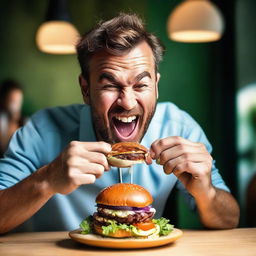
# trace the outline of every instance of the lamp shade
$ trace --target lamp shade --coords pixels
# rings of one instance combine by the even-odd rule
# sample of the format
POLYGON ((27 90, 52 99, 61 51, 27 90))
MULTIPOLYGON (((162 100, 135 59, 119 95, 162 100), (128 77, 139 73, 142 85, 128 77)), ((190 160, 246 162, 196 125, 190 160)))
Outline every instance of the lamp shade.
POLYGON ((220 11, 213 3, 208 0, 186 0, 176 7, 170 15, 167 22, 167 29, 169 38, 175 41, 186 42, 207 42, 216 41, 220 39, 222 35, 224 28, 224 20, 220 11))
POLYGON ((76 52, 75 45, 79 37, 79 34, 75 27, 70 23, 66 21, 48 21, 44 23, 39 27, 39 28, 36 35, 36 42, 39 49, 43 52, 53 54, 73 54, 76 52))
POLYGON ((45 22, 38 28, 36 35, 36 43, 39 49, 43 52, 53 54, 73 54, 76 52, 75 45, 80 36, 79 33, 75 27, 71 22, 71 21, 68 9, 67 0, 49 0, 48 8, 46 14, 45 22))

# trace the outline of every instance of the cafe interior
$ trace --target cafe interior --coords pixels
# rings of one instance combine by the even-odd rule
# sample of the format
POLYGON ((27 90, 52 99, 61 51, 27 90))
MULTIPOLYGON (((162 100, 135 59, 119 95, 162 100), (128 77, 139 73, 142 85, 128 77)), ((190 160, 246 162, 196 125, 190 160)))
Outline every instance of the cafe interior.
MULTIPOLYGON (((124 1, 114 0, 69 0, 65 1, 49 0, 34 1, 26 0, 0 0, 1 15, 0 80, 13 79, 22 85, 24 100, 21 113, 28 118, 40 109, 77 103, 83 103, 78 81, 80 70, 74 46, 76 40, 94 25, 96 21, 109 19, 121 12, 136 13, 142 17, 148 30, 158 36, 166 48, 164 58, 160 65, 159 102, 172 102, 190 114, 202 127, 213 148, 212 156, 216 161, 217 168, 239 204, 241 212, 239 228, 256 227, 256 54, 255 47, 256 43, 255 16, 256 4, 255 0, 148 0, 128 0, 124 1), (208 3, 206 7, 193 9, 192 2, 208 3), (194 27, 207 33, 195 33, 194 27), (185 26, 187 31, 181 31, 185 26)), ((165 209, 164 216, 169 218, 180 229, 203 229, 197 212, 189 209, 180 193, 176 191, 170 195, 167 203, 172 206, 165 209)))

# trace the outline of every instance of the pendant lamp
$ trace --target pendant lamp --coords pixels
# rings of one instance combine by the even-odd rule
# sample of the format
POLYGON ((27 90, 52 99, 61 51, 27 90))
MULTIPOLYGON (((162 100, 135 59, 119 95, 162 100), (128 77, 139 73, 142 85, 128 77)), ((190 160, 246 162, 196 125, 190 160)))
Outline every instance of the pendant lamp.
POLYGON ((197 42, 209 42, 216 41, 220 39, 223 33, 224 27, 224 20, 222 15, 218 7, 208 0, 185 0, 175 8, 168 18, 167 25, 168 36, 172 40, 180 42, 196 43, 197 42))
POLYGON ((67 0, 50 0, 47 12, 45 21, 38 29, 36 36, 36 43, 40 51, 51 54, 72 54, 76 53, 75 46, 76 43, 79 38, 79 33, 72 23, 70 22, 70 18, 67 6, 67 0))

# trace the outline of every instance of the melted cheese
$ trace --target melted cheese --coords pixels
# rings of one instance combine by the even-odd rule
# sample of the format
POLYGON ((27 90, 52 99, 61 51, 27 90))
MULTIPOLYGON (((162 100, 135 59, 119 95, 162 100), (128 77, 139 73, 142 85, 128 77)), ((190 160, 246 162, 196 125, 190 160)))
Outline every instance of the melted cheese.
POLYGON ((127 217, 128 215, 132 215, 136 213, 133 211, 129 211, 115 210, 103 208, 100 209, 105 213, 109 215, 115 216, 123 218, 127 217))

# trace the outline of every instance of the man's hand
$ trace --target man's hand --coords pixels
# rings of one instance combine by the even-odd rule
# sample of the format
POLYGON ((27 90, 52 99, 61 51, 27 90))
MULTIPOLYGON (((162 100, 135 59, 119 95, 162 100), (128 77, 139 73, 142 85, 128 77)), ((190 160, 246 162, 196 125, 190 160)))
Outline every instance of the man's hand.
POLYGON ((56 193, 67 194, 73 192, 79 185, 94 183, 96 179, 102 175, 104 171, 109 169, 105 154, 111 151, 111 145, 104 142, 82 142, 72 141, 67 147, 54 161, 49 164, 42 167, 20 182, 9 188, 0 191, 0 234, 7 232, 32 216, 36 212, 56 193))
POLYGON ((169 137, 155 141, 151 146, 150 152, 153 159, 156 159, 159 164, 163 165, 163 168, 166 174, 170 174, 173 173, 184 185, 187 190, 195 197, 200 195, 202 196, 205 192, 206 194, 213 193, 213 187, 211 182, 211 178, 212 158, 206 148, 204 144, 192 142, 181 137, 169 137))
POLYGON ((86 142, 72 141, 61 155, 58 157, 45 169, 49 186, 52 190, 53 193, 69 194, 74 190, 81 185, 94 183, 97 178, 101 177, 104 172, 110 170, 105 154, 111 151, 111 145, 107 143, 103 142, 86 142))
POLYGON ((173 173, 184 185, 187 190, 192 194, 195 199, 202 224, 207 227, 216 229, 233 228, 238 225, 239 217, 239 208, 237 202, 230 193, 216 188, 212 185, 211 178, 212 158, 203 144, 199 143, 195 143, 180 137, 169 137, 155 141, 151 146, 150 152, 153 159, 157 159, 157 162, 163 165, 164 171, 168 174, 173 173))

